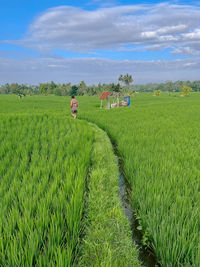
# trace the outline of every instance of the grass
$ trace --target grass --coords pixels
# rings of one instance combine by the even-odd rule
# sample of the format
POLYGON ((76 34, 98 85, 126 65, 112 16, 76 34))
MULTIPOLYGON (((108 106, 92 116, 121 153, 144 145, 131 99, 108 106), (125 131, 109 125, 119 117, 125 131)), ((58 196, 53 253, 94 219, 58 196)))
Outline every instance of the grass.
POLYGON ((132 186, 132 206, 137 215, 144 233, 145 233, 144 243, 153 247, 159 260, 163 266, 199 266, 200 252, 200 231, 199 227, 200 215, 200 174, 199 163, 200 159, 198 134, 200 130, 200 109, 199 105, 200 97, 199 93, 193 93, 190 97, 182 98, 176 96, 164 94, 160 97, 156 98, 149 94, 140 94, 133 98, 133 105, 129 108, 122 108, 111 110, 105 110, 95 109, 94 105, 98 100, 85 103, 83 104, 88 107, 81 112, 81 117, 96 124, 107 132, 111 139, 118 144, 118 149, 120 154, 124 161, 126 174, 132 186))
MULTIPOLYGON (((200 231, 199 227, 200 215, 200 171, 199 166, 200 156, 199 152, 200 110, 200 93, 193 93, 188 97, 182 98, 177 94, 163 94, 159 97, 154 97, 150 94, 141 93, 133 97, 131 108, 122 108, 111 110, 99 110, 100 102, 97 97, 79 97, 79 118, 87 120, 94 123, 107 132, 112 141, 117 144, 119 152, 124 161, 126 175, 132 185, 132 206, 137 215, 144 233, 144 243, 153 247, 162 266, 172 267, 189 266, 198 267, 200 255, 200 231)), ((70 114, 69 104, 70 98, 50 96, 31 96, 20 100, 14 96, 0 96, 0 115, 10 114, 8 120, 4 120, 2 127, 4 134, 1 138, 1 151, 4 161, 1 172, 8 172, 6 178, 9 185, 15 187, 13 178, 16 166, 9 168, 12 157, 17 167, 20 163, 19 157, 7 152, 16 150, 17 140, 22 140, 10 134, 10 121, 18 114, 14 121, 16 125, 21 121, 24 115, 37 114, 48 116, 52 115, 63 122, 66 114, 70 114), (10 138, 7 142, 13 144, 9 147, 3 145, 6 138, 10 138), (14 137, 16 142, 11 142, 14 137)), ((88 216, 87 227, 85 240, 90 237, 91 242, 95 243, 95 232, 103 237, 104 233, 95 218, 99 216, 95 212, 88 216), (99 234, 92 223, 93 219, 100 229, 99 234), (91 233, 88 228, 91 221, 91 233)), ((102 246, 102 250, 109 263, 116 248, 111 246, 108 241, 108 248, 102 246), (106 252, 112 253, 107 256, 106 252)), ((27 144, 27 151, 31 151, 32 147, 28 137, 33 138, 35 131, 28 127, 24 134, 27 144)), ((90 243, 87 251, 82 259, 86 266, 89 253, 90 243)), ((13 205, 10 201, 13 191, 9 190, 7 196, 8 205, 13 205)), ((60 263, 65 257, 62 252, 58 252, 60 263)), ((105 262, 97 255, 97 264, 105 262)), ((22 154, 25 159, 23 165, 27 167, 26 154, 22 154)), ((96 248, 100 249, 101 240, 96 244, 96 248)), ((6 182, 0 190, 7 190, 6 182)), ((102 201, 98 201, 94 207, 98 208, 102 201)), ((16 250, 16 244, 12 243, 12 251, 16 250)), ((112 240, 112 232, 108 236, 108 240, 112 240)), ((14 132, 20 132, 22 125, 14 132)), ((15 181, 17 190, 21 188, 15 181)), ((97 188, 96 199, 98 192, 102 188, 97 188)), ((50 128, 54 129, 55 121, 50 128)), ((40 173, 36 165, 34 169, 40 173)), ((94 175, 101 175, 100 171, 94 175)), ((96 263, 95 256, 92 262, 96 263)), ((81 135, 82 131, 80 126, 79 130, 81 135)), ((11 211, 15 214, 15 208, 11 211)), ((23 171, 20 167, 18 172, 23 171)), ((106 217, 110 218, 106 212, 106 217)), ((125 253, 129 253, 127 248, 125 253)), ((88 214, 90 210, 88 205, 88 214)), ((105 220, 104 216, 101 222, 105 220)))
POLYGON ((132 243, 131 233, 129 224, 122 210, 119 198, 118 175, 117 161, 112 151, 112 147, 106 134, 95 126, 79 120, 69 119, 66 103, 70 104, 70 99, 51 96, 36 96, 19 99, 15 96, 0 96, 0 126, 2 130, 0 134, 0 158, 2 162, 0 169, 1 178, 0 183, 0 211, 1 215, 0 224, 0 266, 140 266, 137 259, 137 252, 132 243), (85 184, 90 166, 90 177, 88 181, 88 193, 85 184))
POLYGON ((1 163, 0 172, 0 212, 1 216, 0 223, 0 266, 72 266, 76 258, 78 246, 82 229, 82 216, 84 207, 85 181, 90 163, 90 158, 93 139, 93 132, 86 123, 82 122, 76 123, 70 119, 62 119, 56 116, 46 115, 1 115, 0 128, 2 129, 0 133, 0 143, 1 147, 0 154, 1 163))
POLYGON ((89 180, 89 191, 86 214, 87 214, 86 222, 85 238, 84 238, 81 251, 82 253, 81 261, 79 262, 79 266, 105 266, 109 267, 126 266, 130 266, 139 267, 140 265, 137 258, 137 252, 132 243, 132 240, 130 228, 128 220, 123 213, 119 197, 119 189, 118 178, 119 172, 117 164, 117 160, 113 152, 111 144, 106 134, 96 126, 92 125, 95 133, 95 140, 92 153, 92 167, 89 180))

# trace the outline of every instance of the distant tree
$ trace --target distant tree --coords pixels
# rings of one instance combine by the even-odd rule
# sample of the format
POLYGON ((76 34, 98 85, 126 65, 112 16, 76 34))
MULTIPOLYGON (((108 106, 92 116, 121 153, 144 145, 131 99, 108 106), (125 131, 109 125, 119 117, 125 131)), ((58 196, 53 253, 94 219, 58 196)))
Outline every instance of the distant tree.
POLYGON ((172 81, 171 80, 167 80, 169 81, 166 81, 165 85, 166 91, 171 92, 174 90, 174 85, 172 81))
POLYGON ((55 81, 50 81, 52 82, 48 84, 48 93, 51 94, 55 93, 57 88, 57 85, 53 82, 55 81))
POLYGON ((48 84, 44 83, 41 83, 39 86, 39 90, 41 94, 47 94, 48 88, 48 84))
POLYGON ((63 97, 64 96, 70 95, 71 89, 72 88, 71 83, 65 83, 67 84, 62 83, 64 84, 60 85, 63 97))
POLYGON ((181 89, 183 86, 183 81, 178 80, 178 81, 175 82, 173 88, 174 86, 174 90, 177 92, 181 91, 181 89))
POLYGON ((20 88, 18 84, 16 83, 11 83, 10 88, 12 94, 17 94, 17 96, 20 92, 20 88))
POLYGON ((61 88, 58 87, 55 89, 54 90, 55 95, 60 96, 62 96, 62 92, 61 88))
POLYGON ((122 73, 119 77, 118 80, 124 83, 126 83, 124 84, 128 87, 130 84, 131 83, 134 81, 132 77, 132 76, 127 73, 126 75, 122 75, 122 73))
POLYGON ((160 96, 161 91, 159 90, 155 90, 154 92, 154 96, 160 96))
POLYGON ((193 91, 200 91, 200 81, 196 80, 198 81, 194 81, 191 85, 191 89, 192 87, 193 91))
POLYGON ((81 81, 78 88, 78 92, 80 95, 84 95, 86 92, 87 87, 84 81, 81 81))
POLYGON ((115 92, 120 92, 122 88, 121 87, 120 83, 119 82, 115 85, 114 83, 113 90, 115 92))
POLYGON ((71 87, 71 91, 69 93, 70 96, 76 96, 78 92, 78 86, 74 85, 71 87))
POLYGON ((192 92, 193 91, 191 87, 187 86, 183 86, 181 89, 182 93, 183 91, 183 96, 188 96, 190 92, 192 92))
POLYGON ((39 85, 32 85, 34 86, 30 86, 30 89, 31 93, 35 94, 39 94, 40 92, 40 90, 39 85))
POLYGON ((96 92, 97 95, 101 95, 101 94, 103 91, 103 85, 99 82, 97 87, 96 92))
POLYGON ((11 86, 7 83, 3 85, 0 87, 0 93, 3 94, 9 94, 11 90, 10 87, 11 86))
POLYGON ((113 83, 111 83, 109 87, 109 91, 114 91, 115 87, 115 84, 113 83))
POLYGON ((90 97, 91 96, 96 94, 96 86, 94 85, 92 86, 88 86, 87 89, 87 93, 90 97))
POLYGON ((185 84, 186 86, 191 88, 192 82, 188 80, 188 81, 185 82, 185 84))

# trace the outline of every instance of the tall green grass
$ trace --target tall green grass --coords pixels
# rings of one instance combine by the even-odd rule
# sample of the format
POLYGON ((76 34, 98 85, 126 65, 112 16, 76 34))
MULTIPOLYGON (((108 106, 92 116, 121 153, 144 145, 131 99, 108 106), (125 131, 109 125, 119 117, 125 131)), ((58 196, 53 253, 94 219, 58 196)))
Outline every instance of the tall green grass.
POLYGON ((0 95, 0 113, 8 114, 9 113, 19 113, 38 114, 38 113, 42 114, 46 113, 50 114, 54 114, 54 115, 58 113, 62 114, 66 113, 67 108, 70 112, 70 97, 47 96, 27 96, 24 98, 20 99, 18 96, 14 95, 0 95))
POLYGON ((117 160, 114 155, 108 138, 103 131, 82 121, 74 120, 69 118, 70 112, 69 106, 70 98, 63 98, 48 96, 27 97, 19 100, 16 96, 0 96, 0 116, 1 120, 0 125, 2 130, 0 134, 0 158, 2 162, 0 169, 0 211, 1 215, 0 224, 0 266, 139 266, 136 249, 132 245, 131 233, 128 221, 122 211, 119 197, 117 160), (85 182, 87 174, 88 191, 85 182))
MULTIPOLYGON (((79 118, 86 119, 95 123, 107 132, 113 141, 117 144, 119 152, 123 158, 127 177, 131 183, 133 191, 132 200, 133 207, 136 212, 144 233, 144 243, 151 243, 163 267, 190 266, 198 267, 200 260, 200 231, 199 227, 200 215, 200 170, 199 166, 200 156, 199 152, 200 108, 200 96, 197 92, 188 97, 181 98, 176 94, 163 94, 159 97, 154 97, 150 94, 139 94, 134 97, 130 108, 122 108, 111 110, 99 110, 100 102, 97 97, 79 97, 79 118)), ((13 96, 0 96, 0 113, 9 114, 8 119, 1 124, 4 134, 0 134, 1 158, 5 162, 1 166, 0 173, 6 175, 7 183, 2 183, 1 190, 7 192, 6 197, 8 204, 1 206, 2 210, 13 212, 16 210, 8 210, 13 205, 11 195, 16 195, 16 190, 20 191, 23 187, 11 178, 16 175, 16 167, 10 164, 11 158, 17 166, 21 166, 17 172, 22 173, 22 169, 30 164, 29 155, 33 149, 30 140, 36 134, 30 135, 28 128, 22 133, 26 140, 27 152, 20 152, 24 159, 22 167, 17 148, 17 141, 23 142, 24 138, 20 137, 22 126, 12 132, 17 134, 17 138, 12 142, 15 135, 10 133, 12 128, 9 124, 15 116, 14 113, 26 113, 28 118, 32 114, 56 114, 55 119, 50 128, 56 128, 56 119, 60 120, 64 128, 66 114, 70 114, 70 98, 49 96, 41 96, 27 97, 21 100, 13 96), (6 137, 11 145, 5 143, 6 137), (12 149, 12 153, 8 153, 12 149)), ((5 226, 1 226, 0 238, 4 249, 2 254, 3 256, 9 243, 15 251, 15 243, 2 241, 2 232, 5 226)), ((58 249, 59 261, 61 266, 65 256, 58 249)), ((30 174, 26 174, 21 181, 29 181, 30 174)), ((18 125, 24 115, 17 115, 22 117, 12 122, 18 125)), ((39 173, 33 177, 41 176, 36 164, 33 169, 39 173)), ((51 166, 58 154, 54 151, 54 156, 51 162, 51 166)), ((12 229, 16 225, 14 219, 12 229)), ((78 131, 82 134, 81 126, 78 131)), ((72 138, 77 136, 72 133, 72 138)), ((38 151, 42 147, 38 145, 38 151)), ((56 170, 60 170, 60 165, 56 170)), ((18 201, 16 197, 14 203, 18 201)), ((29 124, 31 125, 32 116, 29 124)), ((31 188, 27 187, 32 193, 31 188)))
POLYGON ((71 120, 57 116, 47 115, 1 115, 0 126, 0 162, 1 160, 0 170, 0 266, 73 266, 77 252, 80 236, 82 229, 82 215, 84 207, 85 185, 85 181, 90 163, 90 158, 93 139, 93 132, 86 123, 82 122, 77 123, 71 120))
POLYGON ((86 119, 95 123, 107 132, 113 141, 117 143, 119 152, 124 161, 126 174, 132 186, 133 193, 132 200, 133 207, 141 224, 144 234, 144 243, 149 244, 149 240, 162 266, 172 267, 179 266, 193 266, 198 267, 200 262, 200 170, 199 166, 200 158, 199 147, 200 117, 200 94, 194 93, 190 97, 184 98, 179 98, 178 95, 171 94, 171 95, 164 94, 157 98, 154 97, 150 94, 140 94, 135 96, 131 107, 122 108, 111 110, 101 110, 97 107, 99 100, 88 100, 83 103, 84 108, 81 114, 81 118, 86 119))

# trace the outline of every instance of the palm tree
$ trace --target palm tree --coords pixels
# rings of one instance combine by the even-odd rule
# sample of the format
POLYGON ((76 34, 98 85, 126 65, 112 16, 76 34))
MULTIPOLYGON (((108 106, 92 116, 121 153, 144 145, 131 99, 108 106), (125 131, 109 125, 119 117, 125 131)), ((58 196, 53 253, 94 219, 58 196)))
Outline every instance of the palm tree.
POLYGON ((126 75, 122 75, 122 73, 119 77, 118 80, 124 83, 126 83, 124 84, 128 87, 130 84, 131 83, 134 81, 132 77, 132 75, 130 75, 127 73, 126 75))

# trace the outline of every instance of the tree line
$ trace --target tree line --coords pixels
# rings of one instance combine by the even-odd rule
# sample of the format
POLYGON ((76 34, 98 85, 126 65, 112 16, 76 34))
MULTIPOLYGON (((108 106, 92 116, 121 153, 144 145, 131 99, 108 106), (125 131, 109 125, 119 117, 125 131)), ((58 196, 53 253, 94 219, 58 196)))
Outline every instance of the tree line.
POLYGON ((107 84, 103 83, 99 83, 98 85, 94 85, 88 86, 83 80, 78 84, 73 85, 70 83, 56 83, 52 81, 48 83, 41 83, 38 85, 32 85, 13 83, 9 84, 7 83, 0 86, 0 94, 6 94, 29 95, 36 95, 40 94, 47 95, 52 94, 60 96, 83 95, 90 95, 88 96, 97 95, 101 95, 103 91, 127 92, 131 93, 138 92, 153 92, 157 90, 165 92, 181 92, 184 86, 190 87, 194 91, 200 91, 200 80, 194 81, 193 82, 189 81, 178 81, 174 82, 170 81, 166 81, 165 83, 158 83, 138 84, 130 85, 133 81, 131 74, 130 76, 124 75, 120 75, 117 83, 111 83, 107 84))
POLYGON ((79 84, 73 85, 70 83, 61 83, 63 84, 57 83, 57 84, 53 81, 49 82, 51 83, 41 83, 38 85, 32 85, 13 83, 10 84, 8 83, 5 84, 0 86, 0 94, 7 94, 28 95, 41 95, 39 94, 48 95, 53 94, 58 96, 87 95, 91 96, 94 95, 100 95, 102 92, 107 91, 118 91, 116 92, 123 90, 122 86, 119 83, 117 84, 112 83, 108 84, 102 84, 87 86, 85 82, 81 81, 79 84))
POLYGON ((193 81, 183 81, 179 80, 174 82, 170 81, 166 81, 165 83, 151 83, 145 84, 131 85, 131 90, 137 91, 140 92, 153 92, 156 90, 158 90, 162 92, 182 92, 184 87, 186 87, 190 88, 195 92, 200 91, 200 80, 193 81))

